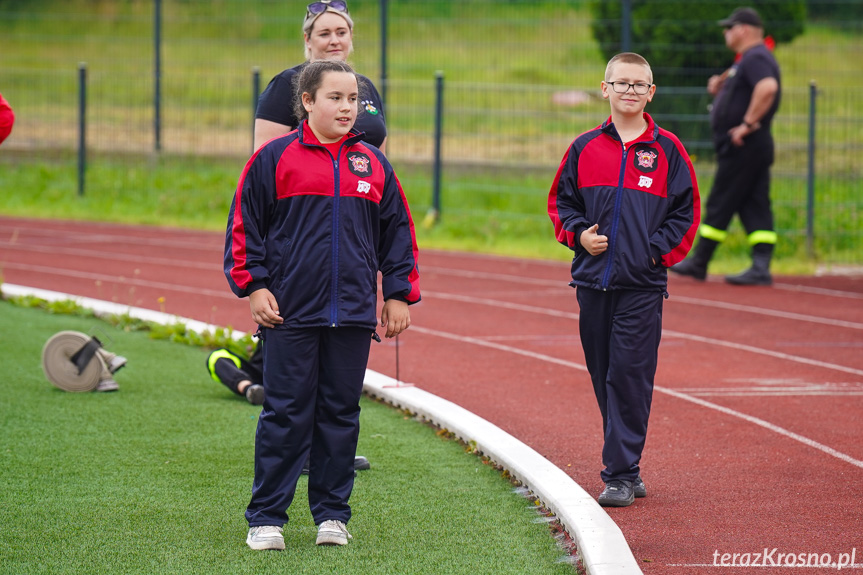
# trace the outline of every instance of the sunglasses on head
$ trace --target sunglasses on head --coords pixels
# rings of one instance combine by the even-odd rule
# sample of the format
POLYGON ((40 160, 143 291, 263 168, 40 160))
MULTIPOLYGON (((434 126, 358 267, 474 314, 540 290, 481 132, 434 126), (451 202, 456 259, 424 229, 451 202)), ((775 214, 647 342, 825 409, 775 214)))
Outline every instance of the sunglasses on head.
POLYGON ((309 16, 316 16, 324 12, 328 9, 332 9, 339 12, 348 13, 348 10, 346 2, 342 0, 321 0, 309 4, 307 7, 307 12, 309 16))

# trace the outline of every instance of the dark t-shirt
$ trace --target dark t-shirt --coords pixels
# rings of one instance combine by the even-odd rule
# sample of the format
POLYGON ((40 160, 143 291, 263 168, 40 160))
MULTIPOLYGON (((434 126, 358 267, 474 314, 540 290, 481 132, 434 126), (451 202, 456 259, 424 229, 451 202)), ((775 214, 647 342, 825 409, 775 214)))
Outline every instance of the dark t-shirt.
MULTIPOLYGON (((284 71, 274 77, 259 97, 256 118, 290 126, 294 130, 299 123, 294 112, 295 87, 296 77, 307 64, 304 63, 284 71)), ((373 83, 364 76, 357 74, 360 83, 359 89, 358 116, 354 127, 365 134, 363 140, 379 148, 387 135, 387 131, 381 98, 373 83)))
POLYGON ((714 101, 711 111, 711 123, 715 138, 726 139, 728 130, 741 124, 750 102, 754 87, 763 78, 774 77, 780 86, 770 110, 759 120, 762 130, 769 132, 772 119, 779 106, 781 94, 780 69, 777 62, 771 51, 764 44, 759 44, 746 51, 738 62, 734 64, 714 101))

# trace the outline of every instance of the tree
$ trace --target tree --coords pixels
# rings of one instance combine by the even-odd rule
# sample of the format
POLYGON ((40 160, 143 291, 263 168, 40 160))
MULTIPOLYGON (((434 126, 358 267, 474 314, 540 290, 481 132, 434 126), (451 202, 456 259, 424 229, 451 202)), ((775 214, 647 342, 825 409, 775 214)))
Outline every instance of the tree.
MULTIPOLYGON (((660 93, 650 106, 651 112, 663 126, 675 132, 689 147, 706 151, 710 149, 706 107, 709 100, 704 88, 710 75, 719 73, 733 63, 734 56, 725 45, 722 30, 716 22, 726 17, 737 7, 748 5, 758 10, 765 24, 765 34, 770 35, 777 44, 790 41, 803 32, 806 15, 806 0, 630 0, 631 14, 631 51, 639 53, 650 62, 660 93)), ((619 0, 592 0, 591 8, 593 16, 592 31, 606 60, 622 50, 622 19, 624 2, 619 0)))

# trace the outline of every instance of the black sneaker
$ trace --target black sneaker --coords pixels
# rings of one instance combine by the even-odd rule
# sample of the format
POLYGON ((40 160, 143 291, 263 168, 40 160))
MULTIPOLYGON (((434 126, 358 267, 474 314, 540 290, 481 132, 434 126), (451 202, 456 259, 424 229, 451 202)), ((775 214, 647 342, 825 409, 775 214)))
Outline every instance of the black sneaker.
MULTIPOLYGON (((370 463, 366 457, 357 455, 354 459, 354 474, 356 477, 356 472, 362 470, 366 470, 370 469, 370 463)), ((309 460, 307 459, 302 469, 301 474, 304 475, 308 475, 309 471, 309 460)))
POLYGON ((249 385, 245 391, 245 396, 249 402, 254 405, 263 405, 265 395, 263 386, 259 384, 253 384, 249 385))
POLYGON ((729 275, 724 278, 726 282, 733 285, 756 286, 768 286, 772 285, 772 276, 768 271, 758 270, 751 268, 741 273, 734 275, 729 275))
POLYGON ((354 460, 354 467, 355 471, 366 470, 370 469, 370 463, 366 457, 357 455, 354 460))
POLYGON ((604 507, 625 507, 631 505, 634 501, 634 492, 632 482, 623 480, 612 480, 607 482, 605 488, 600 495, 598 499, 599 504, 604 507))
POLYGON ((647 496, 647 492, 646 487, 642 479, 639 475, 633 484, 634 498, 643 498, 647 496))

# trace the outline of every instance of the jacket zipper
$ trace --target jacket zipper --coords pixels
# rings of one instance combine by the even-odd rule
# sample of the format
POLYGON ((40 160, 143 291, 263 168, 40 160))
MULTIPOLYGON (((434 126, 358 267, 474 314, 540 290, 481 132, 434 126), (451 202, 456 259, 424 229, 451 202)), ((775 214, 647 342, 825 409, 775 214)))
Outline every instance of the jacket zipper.
POLYGON ((624 143, 621 143, 623 150, 618 186, 617 186, 612 227, 609 237, 608 259, 601 286, 602 290, 606 291, 609 284, 611 268, 614 260, 614 254, 616 246, 616 238, 620 217, 620 210, 626 167, 626 163, 629 151, 624 143))
MULTIPOLYGON (((334 172, 334 187, 332 226, 332 248, 331 263, 332 267, 331 290, 331 327, 336 327, 338 310, 337 302, 338 292, 338 270, 339 252, 338 248, 339 242, 338 226, 339 222, 339 207, 340 197, 339 193, 340 185, 339 161, 341 146, 337 157, 333 158, 334 172)), ((332 155, 327 149, 327 153, 332 157, 332 155)))

